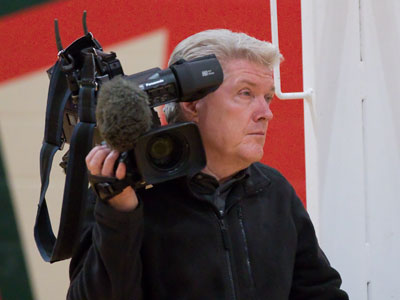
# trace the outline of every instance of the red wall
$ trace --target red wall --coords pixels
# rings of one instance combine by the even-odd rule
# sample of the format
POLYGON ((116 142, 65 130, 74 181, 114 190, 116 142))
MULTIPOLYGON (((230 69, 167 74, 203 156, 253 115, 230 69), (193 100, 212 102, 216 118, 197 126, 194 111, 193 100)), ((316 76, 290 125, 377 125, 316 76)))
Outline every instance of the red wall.
MULTIPOLYGON (((202 30, 212 28, 226 28, 236 31, 242 31, 261 39, 271 40, 269 2, 265 0, 224 0, 204 1, 194 0, 161 0, 131 1, 68 0, 42 5, 4 17, 0 19, 0 84, 9 79, 17 77, 29 72, 47 67, 55 62, 57 51, 54 37, 53 20, 58 17, 63 46, 66 46, 82 34, 81 18, 83 10, 88 10, 88 28, 103 46, 118 42, 161 28, 169 30, 168 55, 178 42, 189 35, 202 30)), ((305 204, 305 185, 304 133, 302 100, 284 102, 276 99, 272 105, 274 119, 270 124, 263 162, 279 169, 291 182, 305 204)), ((301 30, 301 21, 300 0, 278 0, 278 15, 280 35, 280 47, 285 59, 281 67, 282 85, 284 91, 302 91, 301 30)), ((35 99, 26 99, 26 101, 35 101, 35 99)))

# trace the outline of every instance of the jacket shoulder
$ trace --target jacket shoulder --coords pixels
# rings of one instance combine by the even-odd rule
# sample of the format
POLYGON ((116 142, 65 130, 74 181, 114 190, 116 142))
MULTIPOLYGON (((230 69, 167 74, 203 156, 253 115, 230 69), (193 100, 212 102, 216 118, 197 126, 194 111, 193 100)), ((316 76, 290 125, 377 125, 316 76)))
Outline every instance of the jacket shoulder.
POLYGON ((286 186, 291 186, 287 179, 276 169, 265 164, 258 162, 256 162, 249 167, 249 172, 250 176, 255 177, 255 176, 259 178, 263 177, 271 183, 286 186))

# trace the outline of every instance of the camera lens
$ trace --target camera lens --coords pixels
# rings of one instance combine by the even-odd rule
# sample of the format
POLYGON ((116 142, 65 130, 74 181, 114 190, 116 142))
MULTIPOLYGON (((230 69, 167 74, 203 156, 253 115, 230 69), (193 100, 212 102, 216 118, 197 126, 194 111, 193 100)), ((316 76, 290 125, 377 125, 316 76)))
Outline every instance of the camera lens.
POLYGON ((149 141, 148 148, 147 152, 149 156, 151 164, 155 167, 160 169, 167 170, 173 169, 177 167, 182 161, 182 157, 184 152, 185 145, 186 143, 177 137, 169 134, 164 133, 155 136, 149 141))

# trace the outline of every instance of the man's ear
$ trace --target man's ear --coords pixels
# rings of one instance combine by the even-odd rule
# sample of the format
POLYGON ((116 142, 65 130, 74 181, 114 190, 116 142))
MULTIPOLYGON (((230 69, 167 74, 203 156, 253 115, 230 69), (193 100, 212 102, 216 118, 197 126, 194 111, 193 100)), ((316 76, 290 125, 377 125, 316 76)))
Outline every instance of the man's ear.
POLYGON ((181 110, 186 120, 198 123, 198 117, 197 102, 200 100, 195 100, 197 101, 189 102, 180 102, 181 110))

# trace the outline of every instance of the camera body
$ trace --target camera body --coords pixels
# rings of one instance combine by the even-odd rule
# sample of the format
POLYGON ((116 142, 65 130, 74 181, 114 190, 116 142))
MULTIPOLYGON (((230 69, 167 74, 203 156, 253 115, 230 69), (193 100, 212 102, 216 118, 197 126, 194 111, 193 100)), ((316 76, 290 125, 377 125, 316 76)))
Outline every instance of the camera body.
MULTIPOLYGON (((182 176, 196 173, 205 167, 206 159, 199 131, 196 125, 190 122, 161 126, 158 116, 153 108, 171 102, 186 102, 198 100, 217 89, 223 83, 223 71, 216 57, 211 55, 189 61, 181 60, 165 69, 155 68, 131 75, 124 75, 121 64, 114 53, 105 53, 92 35, 88 33, 60 52, 59 56, 65 76, 70 94, 64 109, 62 137, 66 143, 70 143, 73 131, 80 118, 78 111, 80 95, 82 86, 92 86, 94 91, 92 105, 94 110, 97 103, 97 92, 102 84, 116 76, 121 76, 126 80, 134 82, 143 91, 147 94, 152 114, 152 129, 141 133, 133 148, 122 155, 123 159, 127 165, 127 173, 131 178, 132 185, 136 188, 169 180, 182 176), (90 70, 93 80, 89 81, 85 78, 90 70), (88 60, 89 56, 93 60, 88 60)), ((102 142, 101 133, 95 128, 93 143, 98 144, 102 142)), ((60 165, 66 167, 67 156, 60 165)), ((51 75, 52 69, 47 72, 51 75)))

